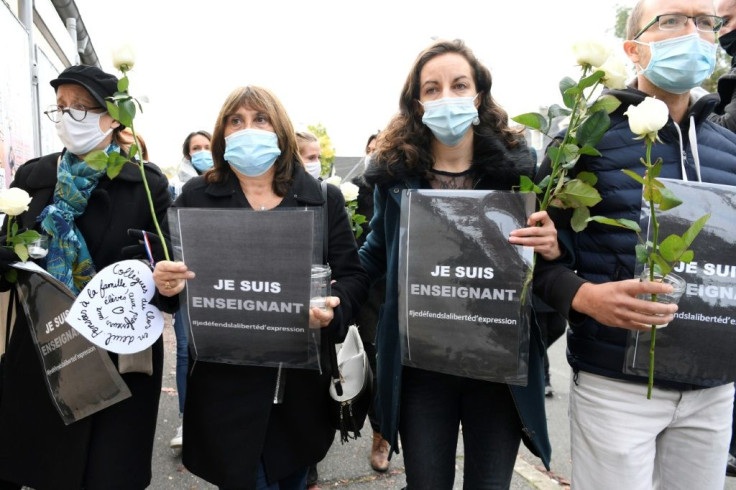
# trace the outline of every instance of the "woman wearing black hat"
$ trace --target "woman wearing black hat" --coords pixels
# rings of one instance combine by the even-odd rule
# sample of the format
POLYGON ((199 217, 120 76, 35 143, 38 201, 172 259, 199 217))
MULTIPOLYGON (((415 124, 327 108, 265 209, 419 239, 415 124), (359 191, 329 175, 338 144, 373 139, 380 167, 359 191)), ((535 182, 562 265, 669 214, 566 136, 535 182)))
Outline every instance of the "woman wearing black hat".
MULTIPOLYGON (((16 305, 17 315, 5 357, 0 404, 0 470, 0 488, 20 488, 21 483, 37 490, 54 489, 143 489, 149 485, 151 477, 151 459, 161 385, 163 351, 161 338, 131 366, 131 358, 109 354, 133 396, 69 425, 64 424, 45 385, 45 377, 23 309, 16 305)), ((127 162, 114 180, 88 166, 82 158, 93 150, 124 151, 126 145, 118 133, 124 128, 107 113, 105 99, 117 92, 117 78, 94 67, 74 66, 63 71, 51 84, 56 91, 57 105, 51 106, 45 113, 56 125, 58 135, 65 147, 63 151, 32 160, 19 167, 12 186, 26 190, 32 198, 29 210, 18 217, 21 228, 34 229, 50 238, 48 255, 38 263, 77 294, 98 270, 123 259, 122 247, 137 245, 137 240, 128 236, 127 229, 154 229, 140 170, 136 164, 127 162)), ((145 171, 158 219, 162 220, 171 200, 166 179, 156 166, 145 164, 145 171)), ((0 262, 0 271, 8 265, 0 262)))

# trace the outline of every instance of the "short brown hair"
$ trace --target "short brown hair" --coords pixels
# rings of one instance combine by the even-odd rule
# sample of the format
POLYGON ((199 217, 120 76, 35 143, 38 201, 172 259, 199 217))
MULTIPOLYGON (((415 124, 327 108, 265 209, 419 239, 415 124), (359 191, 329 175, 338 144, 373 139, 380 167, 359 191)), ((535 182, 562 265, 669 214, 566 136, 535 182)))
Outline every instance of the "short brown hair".
POLYGON ((275 169, 273 189, 276 194, 283 197, 286 193, 291 183, 295 163, 300 161, 294 128, 286 111, 279 99, 267 89, 255 86, 247 86, 235 89, 228 97, 222 107, 218 116, 212 137, 211 146, 213 161, 213 169, 205 175, 207 182, 222 182, 234 176, 233 172, 224 157, 225 147, 225 138, 224 133, 228 117, 242 107, 263 112, 267 115, 277 137, 281 154, 274 163, 275 169))

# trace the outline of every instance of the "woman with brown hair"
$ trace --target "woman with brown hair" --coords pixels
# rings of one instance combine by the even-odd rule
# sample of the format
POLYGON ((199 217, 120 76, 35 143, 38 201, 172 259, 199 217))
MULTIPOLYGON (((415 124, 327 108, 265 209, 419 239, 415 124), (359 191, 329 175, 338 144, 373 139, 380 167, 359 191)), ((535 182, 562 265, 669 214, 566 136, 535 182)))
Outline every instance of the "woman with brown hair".
MULTIPOLYGON (((398 268, 401 197, 404 189, 510 190, 519 183, 520 175, 533 176, 534 166, 522 135, 508 127, 508 117, 491 96, 491 75, 461 40, 436 42, 420 53, 410 71, 401 94, 398 112, 382 132, 375 157, 364 178, 375 187, 375 211, 370 225, 371 231, 360 251, 361 261, 374 281, 386 275, 386 297, 380 313, 377 331, 377 399, 381 433, 389 442, 392 452, 398 452, 398 435, 402 437, 408 489, 452 489, 455 473, 455 455, 459 428, 462 424, 465 449, 464 489, 508 489, 521 437, 548 467, 550 450, 545 421, 542 364, 543 347, 536 324, 531 326, 528 387, 521 387, 450 375, 401 365, 398 308, 398 268)), ((528 228, 511 231, 510 243, 532 247, 545 259, 554 259, 560 255, 555 229, 546 212, 536 212, 528 218, 528 228)))
MULTIPOLYGON (((329 382, 327 354, 328 342, 322 342, 321 361, 322 371, 223 364, 190 360, 184 422, 183 462, 191 472, 225 489, 305 489, 307 468, 324 457, 334 437, 328 418, 327 393, 329 382), (283 400, 277 400, 274 394, 280 386, 284 387, 283 400)), ((213 169, 187 182, 174 207, 236 208, 267 212, 274 209, 325 205, 327 210, 327 260, 332 270, 332 296, 327 298, 324 311, 313 307, 310 311, 310 326, 321 329, 334 339, 344 338, 348 323, 367 293, 367 278, 357 256, 357 251, 340 190, 328 185, 326 202, 319 182, 308 175, 301 162, 293 126, 280 101, 269 90, 249 85, 232 92, 221 109, 212 138, 213 169)), ((194 280, 194 274, 182 262, 159 262, 153 275, 160 295, 175 297, 184 289, 187 280, 194 280)))

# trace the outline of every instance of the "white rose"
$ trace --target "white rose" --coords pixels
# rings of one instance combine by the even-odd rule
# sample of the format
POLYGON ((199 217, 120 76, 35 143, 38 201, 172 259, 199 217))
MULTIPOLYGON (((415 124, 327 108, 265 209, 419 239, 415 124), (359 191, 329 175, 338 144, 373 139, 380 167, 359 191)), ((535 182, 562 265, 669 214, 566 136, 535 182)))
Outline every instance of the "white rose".
POLYGON ((626 87, 625 82, 628 77, 626 62, 619 56, 613 55, 608 58, 604 63, 597 68, 594 68, 594 71, 602 71, 605 73, 602 79, 602 84, 610 89, 622 89, 626 87))
POLYGON ((599 66, 603 65, 606 60, 609 56, 611 51, 609 47, 599 42, 593 41, 581 41, 574 44, 572 48, 577 64, 582 65, 599 66))
POLYGON ((340 184, 340 189, 346 202, 353 201, 357 199, 359 192, 359 187, 351 182, 347 182, 341 185, 340 184))
POLYGON ((338 187, 339 187, 342 181, 341 177, 337 176, 338 175, 334 175, 324 180, 326 183, 334 185, 338 187))
POLYGON ((112 51, 112 61, 115 68, 121 71, 127 71, 132 69, 135 63, 135 52, 130 44, 125 43, 120 45, 112 51))
POLYGON ((651 139, 655 137, 657 132, 667 123, 669 115, 669 110, 666 104, 662 101, 653 97, 647 97, 637 106, 630 106, 624 114, 629 117, 629 126, 634 133, 643 137, 648 137, 651 139))
POLYGON ((9 188, 0 190, 0 212, 4 213, 10 216, 16 216, 28 210, 28 206, 31 201, 31 198, 27 192, 18 188, 9 188))

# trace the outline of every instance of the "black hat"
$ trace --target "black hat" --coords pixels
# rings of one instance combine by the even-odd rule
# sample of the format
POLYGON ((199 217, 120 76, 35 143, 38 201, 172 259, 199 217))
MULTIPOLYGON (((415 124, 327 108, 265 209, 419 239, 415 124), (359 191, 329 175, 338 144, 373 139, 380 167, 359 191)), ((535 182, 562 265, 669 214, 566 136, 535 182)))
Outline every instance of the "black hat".
POLYGON ((49 83, 56 91, 60 85, 67 84, 75 84, 80 85, 86 89, 99 104, 101 108, 106 108, 106 97, 112 97, 117 90, 118 79, 113 75, 109 74, 94 66, 76 65, 67 68, 55 79, 49 83))

